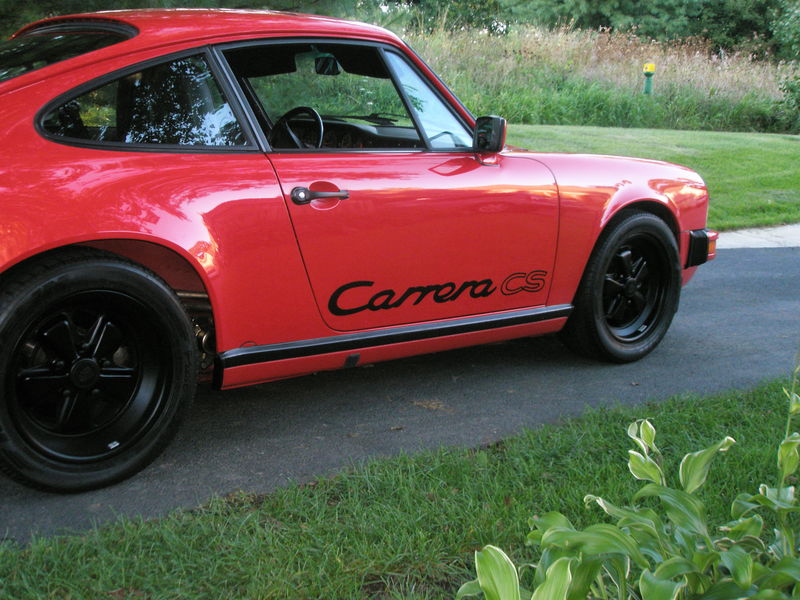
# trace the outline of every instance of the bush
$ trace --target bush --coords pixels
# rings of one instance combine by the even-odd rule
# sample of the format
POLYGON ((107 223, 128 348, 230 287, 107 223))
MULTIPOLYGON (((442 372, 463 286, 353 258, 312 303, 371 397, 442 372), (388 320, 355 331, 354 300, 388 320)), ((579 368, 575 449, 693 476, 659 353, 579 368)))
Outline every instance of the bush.
POLYGON ((773 25, 773 36, 778 49, 779 56, 788 60, 800 60, 800 3, 796 0, 784 0, 780 10, 776 13, 776 17, 773 25))
POLYGON ((800 130, 800 76, 796 75, 794 77, 786 78, 781 84, 781 89, 783 93, 783 98, 779 105, 779 109, 782 113, 782 115, 787 124, 787 130, 796 132, 800 130))
POLYGON ((639 420, 628 426, 628 436, 635 442, 635 450, 629 450, 628 467, 634 478, 648 482, 633 497, 632 506, 620 507, 592 494, 583 498, 586 505, 598 505, 616 524, 599 523, 578 531, 564 515, 554 512, 532 518, 527 543, 541 548, 539 563, 535 565, 533 594, 520 588, 517 570, 501 549, 489 545, 474 555, 478 578, 461 586, 457 599, 483 594, 487 600, 519 600, 522 594, 535 600, 578 600, 615 597, 621 600, 735 600, 746 598, 757 600, 787 600, 800 594, 800 558, 797 551, 800 531, 791 518, 800 508, 794 485, 800 461, 800 433, 790 433, 795 415, 800 414, 800 396, 797 392, 798 364, 791 388, 784 390, 790 402, 785 435, 777 450, 778 482, 774 488, 762 483, 757 493, 740 493, 731 505, 731 521, 717 527, 716 535, 708 525, 704 506, 694 493, 705 483, 712 459, 735 443, 729 436, 702 450, 684 455, 678 474, 679 487, 668 487, 662 455, 655 442, 656 430, 648 420, 639 420), (773 529, 765 528, 764 512, 773 529), (649 506, 656 500, 662 511, 649 506))
POLYGON ((577 27, 591 29, 610 28, 621 31, 635 31, 643 37, 661 40, 671 40, 695 36, 710 40, 716 48, 731 49, 756 37, 765 40, 769 38, 771 28, 780 0, 651 0, 647 2, 636 0, 597 0, 593 2, 582 0, 533 0, 529 2, 506 1, 512 18, 525 22, 531 22, 550 27, 572 22, 577 27))

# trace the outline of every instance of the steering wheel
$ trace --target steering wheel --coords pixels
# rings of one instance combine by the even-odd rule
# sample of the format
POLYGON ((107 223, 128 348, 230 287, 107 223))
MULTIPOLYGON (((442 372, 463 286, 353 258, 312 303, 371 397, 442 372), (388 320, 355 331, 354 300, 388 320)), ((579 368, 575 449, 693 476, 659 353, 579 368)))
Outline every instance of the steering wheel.
POLYGON ((289 124, 290 120, 301 115, 309 115, 316 124, 318 132, 316 142, 313 147, 318 148, 322 147, 324 130, 322 118, 316 110, 310 107, 304 106, 299 106, 289 110, 278 119, 273 126, 268 136, 268 140, 271 146, 276 146, 276 142, 280 141, 281 133, 285 133, 284 138, 288 137, 295 146, 300 149, 307 147, 292 129, 289 124))

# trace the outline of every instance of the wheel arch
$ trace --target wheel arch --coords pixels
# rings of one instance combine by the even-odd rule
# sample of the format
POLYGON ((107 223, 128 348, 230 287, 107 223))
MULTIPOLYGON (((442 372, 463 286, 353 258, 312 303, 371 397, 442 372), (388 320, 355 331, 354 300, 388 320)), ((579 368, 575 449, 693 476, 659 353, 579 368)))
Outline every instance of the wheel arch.
MULTIPOLYGON (((176 250, 156 242, 129 238, 90 240, 57 246, 28 256, 10 266, 0 274, 0 282, 46 256, 50 257, 66 253, 75 248, 88 248, 96 250, 100 253, 110 254, 130 261, 148 269, 161 278, 179 298, 189 316, 193 318, 199 315, 208 315, 213 325, 216 303, 205 272, 197 267, 186 257, 176 250)), ((209 339, 213 342, 213 335, 209 339)))
POLYGON ((665 202, 648 199, 639 199, 616 207, 614 211, 609 211, 603 218, 597 235, 591 247, 586 261, 581 271, 580 278, 575 287, 575 295, 578 294, 580 282, 583 278, 591 256, 593 256, 605 238, 616 226, 620 222, 632 213, 637 212, 643 212, 651 214, 665 223, 674 237, 678 252, 679 260, 682 255, 681 243, 680 226, 675 214, 665 202))
POLYGON ((612 228, 629 213, 632 211, 638 211, 650 213, 664 221, 669 228, 675 238, 676 243, 680 248, 680 229, 677 217, 674 212, 668 205, 663 202, 650 199, 642 199, 633 201, 617 207, 614 210, 607 213, 601 223, 601 227, 592 249, 594 251, 604 234, 612 228))
MULTIPOLYGON (((589 216, 585 215, 583 234, 579 243, 568 243, 564 236, 560 237, 553 283, 547 304, 573 303, 579 287, 590 259, 607 234, 621 221, 632 212, 639 211, 651 214, 663 221, 671 232, 679 249, 679 256, 683 256, 681 245, 682 238, 679 219, 671 204, 666 199, 656 200, 652 198, 642 197, 625 202, 616 202, 605 208, 596 207, 592 224, 588 224, 589 216)), ((561 230, 563 231, 569 227, 562 219, 561 230)), ((576 220, 573 226, 580 228, 581 224, 576 220)))

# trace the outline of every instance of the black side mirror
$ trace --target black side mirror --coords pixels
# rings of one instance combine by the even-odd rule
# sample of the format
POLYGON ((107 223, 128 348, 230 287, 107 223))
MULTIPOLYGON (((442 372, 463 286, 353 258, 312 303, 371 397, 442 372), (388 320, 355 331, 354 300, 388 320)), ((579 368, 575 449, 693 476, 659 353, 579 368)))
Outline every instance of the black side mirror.
POLYGON ((498 116, 481 116, 476 121, 473 137, 473 150, 477 153, 496 153, 501 151, 505 144, 506 132, 506 120, 498 116))

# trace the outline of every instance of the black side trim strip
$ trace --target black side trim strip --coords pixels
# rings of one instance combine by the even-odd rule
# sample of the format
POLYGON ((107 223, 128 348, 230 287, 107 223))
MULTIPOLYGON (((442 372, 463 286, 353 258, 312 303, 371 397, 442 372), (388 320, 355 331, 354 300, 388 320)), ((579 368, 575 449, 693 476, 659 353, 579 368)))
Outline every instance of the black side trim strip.
POLYGON ((442 322, 407 326, 291 342, 234 349, 221 353, 218 357, 218 365, 225 368, 328 353, 420 340, 544 321, 568 316, 572 310, 572 305, 559 305, 550 307, 538 308, 484 316, 470 317, 442 322))

